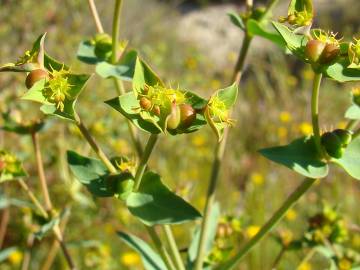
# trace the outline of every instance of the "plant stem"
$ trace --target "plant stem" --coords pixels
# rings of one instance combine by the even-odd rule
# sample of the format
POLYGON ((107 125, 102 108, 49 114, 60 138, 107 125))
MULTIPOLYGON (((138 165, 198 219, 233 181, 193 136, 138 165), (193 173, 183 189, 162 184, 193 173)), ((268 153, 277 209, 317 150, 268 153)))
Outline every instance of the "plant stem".
POLYGON ((345 129, 350 130, 350 131, 354 129, 358 124, 359 122, 359 120, 352 119, 354 120, 350 120, 347 125, 345 129))
POLYGON ((312 258, 316 251, 313 247, 306 255, 300 263, 296 269, 297 270, 301 269, 302 266, 312 258))
POLYGON ((173 259, 175 262, 177 269, 181 270, 185 270, 185 267, 183 262, 178 248, 171 229, 170 225, 164 225, 163 227, 165 235, 166 240, 170 249, 173 259))
POLYGON ((155 145, 157 141, 158 137, 158 135, 156 134, 151 134, 146 145, 143 155, 141 159, 135 175, 135 182, 134 191, 136 191, 139 189, 143 175, 145 171, 147 164, 147 163, 155 145))
POLYGON ((319 122, 319 98, 320 86, 322 77, 322 73, 315 73, 315 77, 314 77, 312 94, 311 105, 312 125, 313 127, 314 139, 317 151, 319 156, 323 158, 323 152, 321 144, 321 140, 319 122))
POLYGON ((84 125, 81 120, 79 116, 76 113, 75 117, 76 121, 76 125, 77 125, 80 131, 84 137, 97 155, 111 173, 115 174, 117 171, 116 169, 111 162, 107 157, 100 147, 99 147, 97 143, 91 135, 89 131, 84 125))
POLYGON ((31 250, 33 246, 35 241, 35 237, 34 234, 30 234, 27 239, 26 250, 24 253, 24 255, 22 263, 21 270, 28 270, 30 265, 31 257, 31 250))
POLYGON ((92 15, 98 32, 101 33, 105 32, 104 31, 102 24, 97 11, 96 6, 94 2, 94 0, 88 0, 88 2, 90 9, 92 15))
POLYGON ((286 248, 284 247, 282 247, 279 253, 276 257, 272 265, 271 270, 276 270, 276 269, 280 262, 282 258, 286 251, 286 248))
POLYGON ((18 182, 20 185, 24 190, 27 194, 31 200, 38 209, 43 217, 46 219, 48 219, 48 214, 41 204, 35 196, 33 192, 31 191, 29 187, 26 183, 26 182, 21 179, 19 179, 18 182))
POLYGON ((359 136, 360 134, 360 128, 358 129, 354 132, 354 133, 352 137, 352 141, 353 140, 359 136))
POLYGON ((5 239, 6 233, 8 226, 10 218, 10 209, 9 207, 5 207, 7 208, 3 209, 1 217, 0 230, 0 250, 1 250, 5 239))
POLYGON ((112 53, 111 60, 113 64, 117 62, 118 46, 119 34, 120 24, 121 10, 122 4, 122 0, 116 0, 114 10, 113 20, 112 37, 112 53))
POLYGON ((234 257, 227 262, 215 268, 215 270, 226 270, 233 269, 242 258, 265 236, 271 231, 274 227, 282 218, 291 207, 309 190, 311 186, 315 183, 316 179, 306 178, 287 199, 268 221, 265 225, 263 225, 259 232, 246 244, 244 246, 234 257))
POLYGON ((162 243, 154 228, 155 227, 145 226, 156 248, 163 260, 165 264, 169 270, 176 270, 176 269, 165 247, 162 243))

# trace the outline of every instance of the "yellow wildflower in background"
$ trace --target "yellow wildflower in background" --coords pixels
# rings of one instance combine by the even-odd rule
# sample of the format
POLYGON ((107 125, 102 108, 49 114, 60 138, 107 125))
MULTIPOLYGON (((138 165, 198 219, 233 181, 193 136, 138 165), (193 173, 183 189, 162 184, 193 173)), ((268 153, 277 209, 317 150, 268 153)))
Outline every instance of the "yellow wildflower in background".
POLYGON ((281 111, 283 112, 280 112, 279 116, 279 120, 284 123, 287 123, 292 121, 292 117, 290 113, 286 111, 281 111))
POLYGON ((210 85, 211 83, 211 88, 214 89, 219 89, 221 86, 221 81, 217 80, 218 79, 213 79, 212 81, 211 79, 210 85))
POLYGON ((310 69, 306 68, 308 69, 304 69, 302 73, 302 77, 306 80, 310 80, 309 81, 313 80, 314 74, 314 72, 310 69))
POLYGON ((137 266, 141 263, 141 260, 139 255, 135 252, 126 252, 121 255, 120 260, 122 264, 128 267, 137 266))
POLYGON ((250 177, 252 183, 256 185, 262 185, 264 182, 264 178, 262 174, 255 172, 256 173, 252 173, 250 177))
POLYGON ((295 210, 291 209, 286 213, 286 219, 290 221, 292 221, 296 219, 297 217, 297 212, 295 210))
POLYGON ((312 125, 310 123, 306 122, 302 122, 299 126, 300 131, 302 134, 308 136, 306 135, 311 135, 313 132, 312 125))
POLYGON ((350 270, 352 268, 352 264, 351 261, 347 260, 349 259, 343 258, 339 261, 338 266, 339 266, 339 270, 350 270))
POLYGON ((337 126, 338 126, 339 129, 345 129, 347 125, 347 122, 346 121, 342 121, 340 122, 339 122, 337 126))
POLYGON ((280 235, 282 243, 284 246, 288 246, 291 242, 293 239, 293 233, 289 230, 285 229, 280 232, 280 235))
POLYGON ((355 234, 352 239, 352 245, 355 247, 360 247, 360 236, 359 234, 355 234))
POLYGON ((206 137, 204 135, 198 134, 196 135, 194 135, 191 142, 192 142, 193 145, 197 147, 201 147, 201 146, 205 145, 206 141, 206 137))
POLYGON ((280 140, 285 139, 287 138, 288 132, 287 128, 283 127, 278 127, 277 132, 278 136, 280 140))
POLYGON ((254 237, 259 231, 260 230, 260 226, 254 225, 250 225, 252 226, 247 227, 246 232, 247 237, 250 238, 254 237))
POLYGON ((310 263, 306 262, 304 263, 303 263, 296 269, 299 270, 311 270, 312 268, 310 263))
POLYGON ((17 250, 16 250, 11 253, 12 254, 8 257, 8 261, 9 260, 11 264, 15 265, 19 265, 21 262, 23 257, 23 253, 21 251, 17 250))
POLYGON ((118 139, 112 143, 112 145, 115 151, 116 152, 120 153, 122 155, 126 155, 130 154, 132 150, 127 141, 122 139, 118 139))

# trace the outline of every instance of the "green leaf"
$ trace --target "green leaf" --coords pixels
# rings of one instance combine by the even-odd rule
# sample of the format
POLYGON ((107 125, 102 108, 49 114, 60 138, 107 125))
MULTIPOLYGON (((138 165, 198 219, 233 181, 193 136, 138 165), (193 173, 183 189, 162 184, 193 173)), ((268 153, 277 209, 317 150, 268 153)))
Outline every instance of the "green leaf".
POLYGON ((231 109, 231 108, 235 103, 237 98, 238 92, 238 87, 236 83, 234 83, 234 84, 226 88, 216 91, 215 94, 216 95, 220 98, 221 101, 223 101, 227 109, 231 109))
POLYGON ((277 163, 281 164, 302 175, 306 177, 315 178, 321 178, 325 177, 328 173, 328 165, 320 160, 318 156, 313 137, 304 137, 291 142, 289 145, 269 148, 258 151, 264 156, 270 160, 277 163))
POLYGON ((349 62, 349 60, 344 58, 339 58, 341 59, 337 62, 327 67, 325 71, 324 70, 325 75, 339 82, 341 82, 360 81, 360 70, 358 69, 348 68, 349 62))
POLYGON ((46 83, 45 79, 39 81, 35 83, 33 87, 26 92, 22 97, 22 99, 37 102, 45 105, 41 107, 41 111, 45 114, 49 115, 53 115, 67 120, 75 121, 75 105, 78 97, 86 85, 91 76, 87 75, 69 74, 68 77, 68 81, 70 85, 70 88, 68 92, 69 97, 66 97, 64 104, 64 110, 60 111, 56 106, 57 105, 48 101, 44 94, 46 83))
POLYGON ((360 180, 360 137, 357 137, 347 146, 344 155, 339 159, 332 159, 333 162, 341 166, 349 175, 358 180, 360 180))
POLYGON ((42 240, 47 234, 49 232, 56 226, 58 225, 60 221, 60 217, 59 216, 53 219, 41 226, 41 227, 38 231, 34 233, 34 235, 38 240, 42 240))
MULTIPOLYGON (((214 242, 216 236, 218 221, 220 217, 221 213, 220 210, 220 206, 218 202, 216 202, 213 206, 209 215, 209 227, 208 234, 206 239, 205 248, 205 255, 206 255, 212 250, 214 242)), ((198 249, 200 238, 201 226, 198 226, 195 231, 193 235, 191 243, 188 250, 187 269, 193 269, 195 261, 196 261, 198 249)))
POLYGON ((108 181, 109 172, 103 163, 99 160, 82 156, 73 151, 67 151, 67 158, 70 169, 76 178, 94 195, 100 197, 110 197, 115 195, 116 189, 116 181, 108 181))
POLYGON ((143 176, 140 188, 138 192, 134 192, 127 198, 126 203, 129 210, 132 214, 145 224, 149 226, 160 224, 178 224, 197 219, 201 217, 200 213, 183 199, 172 192, 162 183, 159 175, 149 171, 143 176))
POLYGON ((235 12, 230 12, 226 15, 228 15, 232 23, 236 26, 243 30, 245 30, 245 25, 240 15, 235 12))
POLYGON ((137 57, 137 53, 135 50, 131 50, 123 56, 121 58, 119 63, 115 65, 113 65, 104 61, 97 64, 96 67, 96 73, 100 76, 104 78, 108 78, 113 77, 117 78, 121 80, 130 81, 133 79, 135 70, 135 66, 137 57))
POLYGON ((297 56, 301 59, 305 59, 304 53, 304 49, 308 41, 308 38, 304 35, 296 34, 290 29, 284 25, 280 23, 276 22, 272 22, 274 27, 279 33, 285 42, 288 48, 293 54, 297 56))
POLYGON ((9 256, 13 253, 19 249, 16 247, 7 247, 9 248, 2 249, 0 252, 0 263, 4 261, 9 258, 9 256))
POLYGON ((296 12, 300 12, 305 11, 309 14, 313 14, 313 7, 312 0, 291 0, 288 10, 288 15, 294 14, 296 12))
POLYGON ((134 93, 137 97, 137 93, 142 90, 145 84, 151 86, 159 85, 164 86, 164 84, 158 76, 151 68, 149 68, 151 67, 138 57, 137 57, 136 61, 134 74, 133 81, 133 87, 134 93))
POLYGON ((98 59, 95 54, 94 51, 95 47, 93 46, 89 40, 85 40, 87 41, 82 41, 79 45, 77 53, 77 58, 81 61, 87 64, 97 64, 98 62, 102 62, 102 60, 98 59))
POLYGON ((28 175, 27 174, 23 167, 21 162, 17 157, 10 153, 6 151, 2 150, 0 150, 0 161, 2 164, 0 171, 0 183, 8 181, 16 180, 16 178, 24 177, 28 175), (10 159, 11 161, 8 160, 10 159))
POLYGON ((253 19, 249 19, 247 22, 247 30, 250 35, 263 37, 264 38, 272 42, 281 48, 286 48, 286 43, 282 37, 278 32, 274 32, 269 30, 264 27, 264 25, 253 19))
POLYGON ((148 270, 161 270, 166 269, 166 267, 160 256, 156 253, 153 250, 148 244, 139 238, 133 235, 129 234, 119 231, 117 233, 123 242, 138 253, 140 256, 142 260, 145 269, 148 270))
POLYGON ((350 106, 348 110, 346 111, 345 116, 346 118, 356 120, 360 120, 360 106, 356 105, 358 104, 352 104, 354 105, 350 106))
POLYGON ((39 121, 28 124, 22 124, 15 121, 11 116, 10 112, 6 112, 8 113, 2 113, 3 124, 0 128, 6 131, 15 133, 21 135, 27 135, 32 133, 33 132, 38 132, 43 128, 45 123, 43 121, 39 121))

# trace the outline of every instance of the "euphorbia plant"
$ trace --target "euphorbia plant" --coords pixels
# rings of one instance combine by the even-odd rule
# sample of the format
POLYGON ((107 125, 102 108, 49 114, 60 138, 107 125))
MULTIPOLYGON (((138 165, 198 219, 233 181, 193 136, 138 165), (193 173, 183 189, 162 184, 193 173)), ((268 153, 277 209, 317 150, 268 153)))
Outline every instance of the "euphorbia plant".
MULTIPOLYGON (((213 92, 209 97, 203 98, 191 90, 173 86, 160 78, 136 50, 129 49, 129 41, 119 42, 119 25, 122 1, 115 0, 112 35, 105 33, 93 1, 89 0, 89 4, 98 32, 80 44, 76 58, 84 63, 95 65, 95 71, 101 78, 113 80, 117 95, 103 104, 104 109, 111 107, 126 118, 137 156, 137 162, 130 162, 130 158, 112 153, 111 159, 105 154, 88 130, 77 113, 75 107, 79 96, 85 89, 91 74, 77 74, 63 62, 55 60, 46 53, 45 34, 40 35, 31 48, 18 61, 0 67, 1 72, 23 72, 25 90, 21 99, 41 103, 40 109, 43 114, 65 120, 67 125, 76 125, 99 159, 82 155, 72 150, 67 151, 67 161, 72 173, 79 182, 84 185, 92 196, 100 198, 109 198, 123 202, 122 207, 127 208, 133 217, 143 224, 157 251, 143 240, 125 231, 117 232, 122 241, 139 253, 146 269, 169 269, 173 270, 196 269, 232 269, 277 223, 291 206, 319 179, 327 176, 330 164, 338 164, 352 177, 360 180, 360 141, 357 126, 360 119, 359 90, 353 90, 353 104, 346 113, 349 123, 346 129, 322 130, 319 121, 319 97, 321 81, 324 77, 343 82, 360 80, 359 62, 360 56, 359 41, 344 42, 331 32, 311 28, 314 14, 312 1, 308 0, 292 0, 286 17, 280 18, 279 22, 271 22, 268 15, 277 1, 271 0, 266 8, 253 8, 253 1, 247 1, 247 8, 244 14, 229 13, 232 22, 244 32, 243 42, 231 81, 228 86, 213 92), (230 259, 217 261, 217 265, 210 264, 206 258, 211 252, 217 229, 220 212, 219 204, 215 202, 215 192, 225 151, 229 128, 241 124, 232 119, 231 113, 235 104, 246 57, 254 36, 263 37, 275 43, 287 53, 291 54, 310 65, 314 73, 314 80, 310 106, 313 135, 296 139, 291 144, 259 150, 262 155, 306 177, 304 181, 289 197, 269 221, 237 252, 232 251, 230 259), (207 124, 215 133, 215 148, 214 161, 203 215, 186 200, 167 187, 163 178, 149 166, 148 162, 158 140, 165 136, 183 136, 199 130, 207 124), (187 250, 187 259, 185 263, 176 243, 171 225, 188 223, 200 219, 202 224, 196 228, 187 250), (145 145, 140 139, 137 130, 149 135, 145 145), (132 83, 129 89, 124 85, 123 80, 132 83)), ((22 135, 30 135, 34 146, 39 177, 44 197, 44 207, 23 180, 27 175, 16 157, 6 151, 0 151, 0 182, 16 179, 28 194, 43 218, 43 223, 36 235, 40 238, 52 229, 60 243, 70 268, 75 269, 73 260, 66 247, 59 224, 64 215, 54 210, 47 185, 39 141, 39 135, 46 119, 25 123, 14 120, 10 112, 3 115, 4 123, 2 129, 22 135)))

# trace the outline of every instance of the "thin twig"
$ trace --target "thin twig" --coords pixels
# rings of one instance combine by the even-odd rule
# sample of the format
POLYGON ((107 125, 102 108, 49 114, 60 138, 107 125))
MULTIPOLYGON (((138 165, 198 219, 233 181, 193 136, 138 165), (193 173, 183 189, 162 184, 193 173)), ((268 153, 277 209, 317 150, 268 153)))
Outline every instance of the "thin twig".
POLYGON ((98 12, 95 5, 94 0, 88 0, 88 2, 90 9, 92 15, 98 32, 101 33, 105 32, 104 31, 101 21, 99 17, 98 12))
POLYGON ((9 221, 10 215, 10 208, 8 207, 4 209, 3 209, 1 218, 0 229, 0 251, 3 245, 6 234, 7 229, 9 221))

